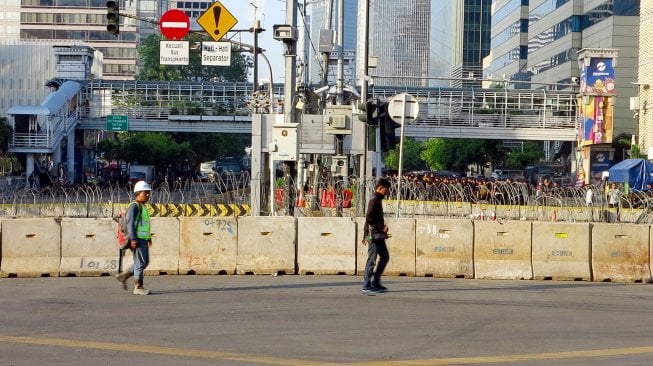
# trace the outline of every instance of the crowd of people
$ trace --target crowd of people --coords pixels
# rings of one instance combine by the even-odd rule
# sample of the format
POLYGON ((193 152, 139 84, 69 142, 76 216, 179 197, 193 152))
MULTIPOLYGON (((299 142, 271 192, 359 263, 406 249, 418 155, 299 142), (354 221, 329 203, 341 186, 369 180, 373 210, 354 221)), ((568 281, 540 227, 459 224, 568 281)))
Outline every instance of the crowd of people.
MULTIPOLYGON (((577 184, 573 186, 563 186, 546 175, 533 184, 524 178, 499 180, 485 177, 471 177, 439 176, 434 172, 418 173, 410 172, 403 175, 401 184, 397 185, 398 174, 389 174, 385 176, 393 182, 389 195, 390 200, 397 197, 397 186, 401 191, 401 199, 431 201, 445 201, 481 203, 529 205, 545 205, 561 199, 576 198, 591 205, 602 202, 599 197, 603 197, 611 203, 616 205, 623 199, 628 199, 621 190, 610 191, 604 182, 597 184, 577 184)), ((653 185, 648 193, 653 197, 653 185)))

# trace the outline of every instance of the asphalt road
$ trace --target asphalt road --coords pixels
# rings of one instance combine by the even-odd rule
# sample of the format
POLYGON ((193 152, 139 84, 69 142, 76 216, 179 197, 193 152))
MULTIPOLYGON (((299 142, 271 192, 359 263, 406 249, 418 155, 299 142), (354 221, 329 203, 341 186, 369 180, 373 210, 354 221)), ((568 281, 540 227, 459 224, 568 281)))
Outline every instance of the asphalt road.
POLYGON ((61 278, 0 278, 0 365, 278 365, 301 366, 330 365, 382 366, 409 365, 611 365, 653 365, 653 285, 577 282, 535 281, 511 281, 388 277, 385 282, 391 292, 372 296, 360 294, 361 278, 348 276, 157 276, 146 278, 146 286, 154 291, 151 296, 134 296, 111 277, 61 278))

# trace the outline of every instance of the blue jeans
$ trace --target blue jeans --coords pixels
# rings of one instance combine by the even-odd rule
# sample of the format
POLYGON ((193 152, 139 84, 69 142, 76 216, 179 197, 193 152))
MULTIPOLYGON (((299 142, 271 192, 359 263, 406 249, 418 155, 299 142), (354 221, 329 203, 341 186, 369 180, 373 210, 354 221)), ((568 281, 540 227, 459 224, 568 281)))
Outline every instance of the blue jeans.
POLYGON ((368 243, 368 257, 365 268, 364 277, 364 287, 379 286, 380 284, 381 277, 389 260, 389 254, 385 240, 381 239, 382 240, 373 240, 368 243), (378 264, 377 261, 377 256, 379 257, 378 264))
POLYGON ((145 268, 149 265, 149 248, 147 240, 137 239, 138 245, 136 249, 132 249, 133 255, 133 260, 134 264, 132 265, 131 269, 134 274, 134 279, 142 281, 144 277, 144 272, 145 268))

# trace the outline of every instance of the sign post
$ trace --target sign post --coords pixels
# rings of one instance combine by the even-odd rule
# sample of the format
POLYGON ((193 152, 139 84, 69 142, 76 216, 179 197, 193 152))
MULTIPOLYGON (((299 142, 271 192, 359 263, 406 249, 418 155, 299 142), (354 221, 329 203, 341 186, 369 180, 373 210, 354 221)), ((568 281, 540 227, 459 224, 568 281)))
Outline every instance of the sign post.
POLYGON ((166 12, 161 16, 159 24, 160 29, 163 36, 170 40, 178 40, 184 38, 189 33, 190 27, 190 21, 188 16, 182 11, 177 9, 173 9, 166 12))
POLYGON ((391 119, 401 125, 400 130, 399 162, 398 169, 397 194, 396 217, 400 217, 401 186, 403 159, 403 151, 404 129, 406 123, 414 123, 417 117, 419 110, 419 105, 417 99, 412 95, 405 93, 401 93, 390 98, 388 106, 388 112, 391 119))

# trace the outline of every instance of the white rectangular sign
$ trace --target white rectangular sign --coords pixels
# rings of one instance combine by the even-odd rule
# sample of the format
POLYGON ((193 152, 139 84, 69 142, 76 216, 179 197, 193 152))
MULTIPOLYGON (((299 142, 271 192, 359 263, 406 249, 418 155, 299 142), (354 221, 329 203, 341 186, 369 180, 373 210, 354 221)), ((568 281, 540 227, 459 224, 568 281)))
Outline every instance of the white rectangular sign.
POLYGON ((231 62, 231 42, 202 42, 202 66, 230 66, 231 62))
POLYGON ((190 49, 188 41, 160 41, 160 65, 189 65, 189 49, 190 49))

